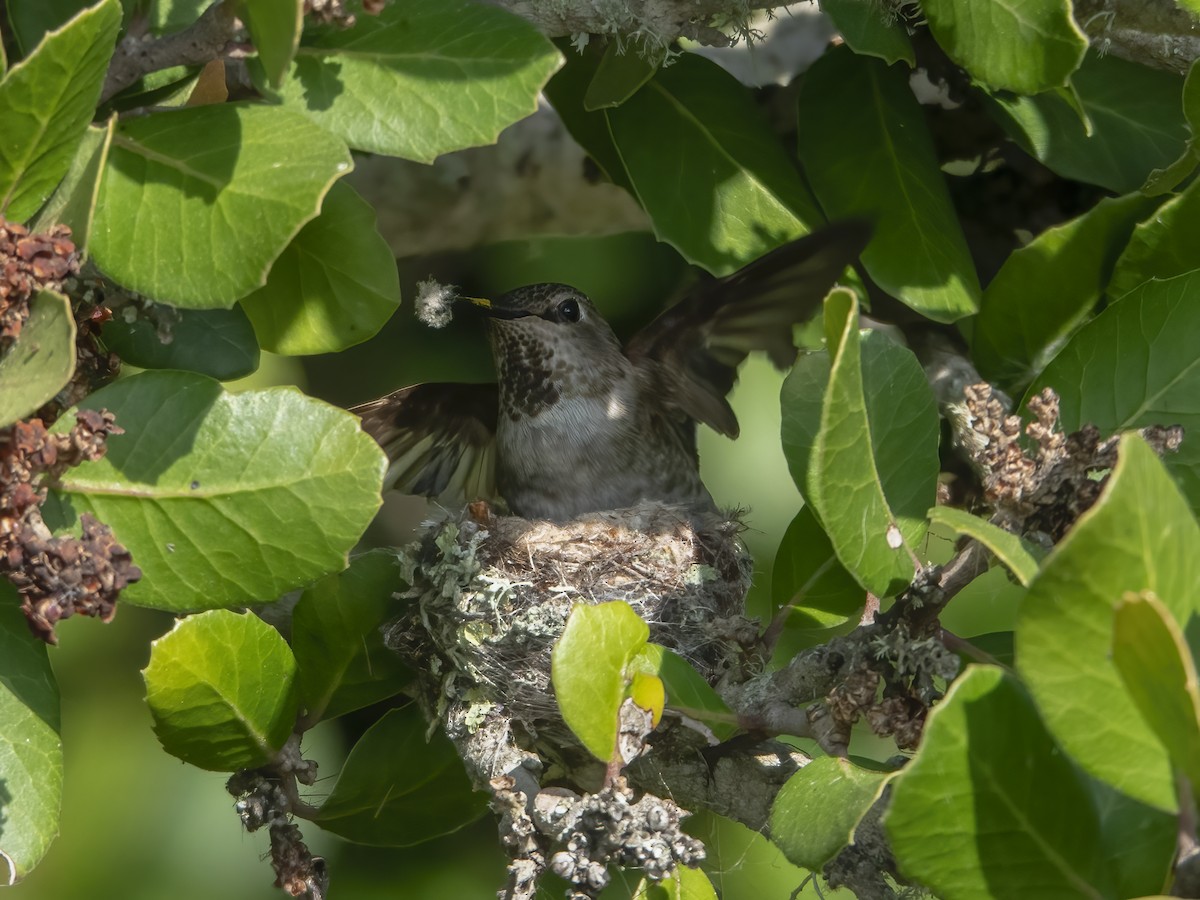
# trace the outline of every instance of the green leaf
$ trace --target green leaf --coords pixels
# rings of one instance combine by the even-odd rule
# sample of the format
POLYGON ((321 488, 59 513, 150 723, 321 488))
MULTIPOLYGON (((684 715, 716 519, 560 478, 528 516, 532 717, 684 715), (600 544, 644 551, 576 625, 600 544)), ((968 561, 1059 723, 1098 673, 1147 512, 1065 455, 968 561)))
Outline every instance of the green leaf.
POLYGON ((738 731, 736 715, 696 669, 678 654, 658 644, 646 643, 629 664, 629 671, 657 676, 662 682, 666 691, 666 707, 707 725, 718 740, 726 740, 738 731))
POLYGON ((1086 36, 1073 19, 1070 0, 923 0, 921 10, 935 39, 950 58, 968 71, 972 78, 993 89, 1008 90, 1023 94, 1035 94, 1064 85, 1083 60, 1088 44, 1086 36))
POLYGON ((904 60, 911 68, 916 66, 915 53, 904 26, 894 14, 881 5, 861 0, 821 0, 820 7, 828 15, 848 46, 858 54, 879 58, 889 65, 904 60))
POLYGON ((279 89, 297 51, 303 23, 303 0, 241 0, 241 14, 268 79, 270 86, 279 89))
POLYGON ((943 525, 978 541, 990 550, 1017 579, 1020 584, 1027 587, 1037 575, 1039 563, 1035 549, 1020 537, 964 510, 943 506, 936 506, 927 511, 931 523, 943 525))
POLYGON ((591 111, 619 106, 626 101, 651 79, 659 68, 659 61, 648 61, 642 54, 644 47, 632 49, 623 46, 616 40, 610 40, 606 50, 587 89, 583 102, 584 110, 591 111))
POLYGON ((189 308, 226 308, 265 282, 272 264, 306 222, 316 216, 329 186, 352 168, 349 153, 342 143, 304 117, 279 108, 240 104, 218 104, 168 111, 130 120, 119 125, 102 182, 91 246, 94 262, 114 280, 155 300, 189 308))
POLYGON ((948 323, 976 311, 980 296, 978 279, 930 139, 923 113, 908 84, 908 70, 852 53, 848 48, 837 48, 821 57, 805 76, 799 96, 799 148, 801 161, 826 214, 832 219, 864 216, 875 221, 875 236, 862 255, 862 263, 879 286, 927 317, 948 323))
POLYGON ((63 224, 71 228, 71 236, 83 259, 87 258, 87 250, 98 195, 101 173, 106 163, 116 120, 115 115, 102 127, 88 126, 81 140, 65 176, 53 194, 31 222, 31 231, 44 231, 55 224, 63 224))
POLYGON ((749 91, 715 63, 686 52, 619 107, 604 112, 623 168, 641 205, 651 217, 657 237, 678 249, 683 257, 715 274, 728 273, 778 245, 810 231, 824 221, 794 165, 757 108, 749 91))
POLYGON ((1138 190, 1153 169, 1167 166, 1184 151, 1188 134, 1180 108, 1183 81, 1176 75, 1130 63, 1113 56, 1101 56, 1090 53, 1072 79, 1081 105, 1093 127, 1089 135, 1075 110, 1059 96, 1049 93, 1026 97, 1003 94, 994 95, 992 109, 1003 126, 1019 144, 1058 175, 1099 185, 1120 194, 1138 190))
POLYGON ((39 208, 67 172, 95 108, 121 22, 121 7, 118 0, 103 0, 47 35, 31 54, 11 68, 0 83, 0 118, 5 122, 0 138, 0 209, 10 220, 25 221, 39 208))
POLYGON ((354 558, 346 571, 322 579, 304 591, 292 615, 291 644, 299 666, 300 699, 309 723, 333 718, 390 697, 401 691, 411 676, 395 652, 385 648, 380 627, 396 613, 392 595, 403 586, 394 551, 376 550, 354 558))
MULTIPOLYGON (((357 417, 287 387, 228 394, 215 381, 188 372, 146 372, 117 382, 89 396, 82 406, 110 409, 126 433, 110 438, 105 458, 73 468, 54 488, 45 512, 61 528, 85 510, 112 527, 118 540, 130 549, 145 577, 122 593, 122 601, 179 612, 263 602, 346 566, 348 552, 361 536, 379 506, 385 459, 377 444, 359 429, 357 417)), ((58 429, 70 427, 65 416, 58 429)))
POLYGON ((1185 79, 1182 98, 1183 113, 1191 134, 1184 151, 1179 158, 1164 168, 1152 170, 1140 191, 1152 197, 1172 191, 1188 176, 1195 170, 1200 161, 1200 146, 1197 141, 1197 137, 1200 133, 1200 77, 1197 73, 1200 69, 1194 61, 1185 79))
POLYGON ((592 606, 581 602, 573 607, 561 637, 552 650, 552 685, 564 721, 586 749, 603 762, 609 762, 616 750, 619 709, 624 697, 628 679, 626 668, 648 641, 649 629, 645 622, 622 600, 592 606))
POLYGON ((547 82, 544 93, 572 137, 587 153, 609 180, 636 195, 627 175, 610 131, 607 117, 604 111, 588 112, 584 107, 584 99, 602 59, 597 42, 592 41, 583 52, 574 51, 566 41, 560 41, 560 46, 567 52, 565 65, 547 82))
POLYGON ((670 875, 657 883, 643 878, 634 891, 633 900, 718 900, 718 896, 709 878, 701 869, 684 866, 677 866, 670 875))
POLYGON ((172 631, 152 643, 149 663, 143 671, 147 703, 153 716, 155 733, 166 751, 186 762, 212 771, 231 771, 265 765, 291 735, 297 712, 295 680, 296 662, 287 644, 275 629, 251 613, 213 610, 178 621, 172 631))
POLYGON ((806 647, 828 638, 830 630, 858 621, 865 602, 865 593, 853 576, 839 561, 833 546, 810 507, 806 505, 797 514, 786 530, 778 550, 772 572, 772 596, 774 608, 790 607, 786 627, 806 647))
POLYGON ((1100 780, 1087 778, 1100 823, 1102 851, 1109 860, 1116 880, 1115 896, 1123 898, 1142 896, 1160 891, 1169 881, 1175 851, 1178 817, 1128 797, 1100 780))
POLYGON ((890 777, 887 773, 860 768, 846 760, 832 757, 819 757, 803 767, 784 784, 775 798, 770 815, 770 837, 792 863, 816 871, 851 842, 859 822, 879 796, 890 777))
POLYGON ((74 374, 76 355, 75 348, 76 328, 68 299, 57 292, 42 290, 30 302, 30 314, 15 342, 0 357, 0 427, 6 426, 28 415, 53 398, 74 374))
POLYGON ((148 18, 152 32, 159 35, 181 30, 196 21, 206 8, 213 4, 216 0, 153 0, 149 5, 148 18))
POLYGON ((1041 233, 1027 245, 1012 252, 986 290, 974 331, 972 355, 982 374, 995 382, 1025 385, 1044 364, 1046 358, 1090 314, 1102 295, 1114 266, 1137 221, 1152 213, 1158 202, 1135 195, 1103 199, 1087 213, 1041 233))
POLYGON ((146 74, 99 108, 105 113, 128 111, 144 107, 174 108, 185 105, 199 82, 203 66, 172 66, 146 74))
POLYGON ((308 223, 275 262, 264 286, 246 297, 241 304, 252 323, 261 347, 276 354, 297 355, 336 352, 372 337, 392 315, 400 301, 399 278, 392 250, 376 228, 374 208, 359 197, 350 186, 338 182, 326 195, 320 215, 308 223))
POLYGON ((362 736, 352 750, 332 792, 313 818, 322 828, 359 843, 377 846, 410 846, 453 832, 483 815, 487 808, 484 794, 473 793, 455 751, 438 729, 427 742, 425 723, 414 705, 403 709, 391 709, 362 736))
POLYGON ((354 28, 323 28, 306 37, 279 92, 284 104, 302 112, 355 148, 427 163, 449 151, 495 143, 501 129, 535 112, 539 92, 562 61, 561 55, 533 26, 509 12, 469 0, 444 0, 437 2, 387 4, 379 15, 358 15, 354 28))
POLYGON ((848 292, 836 291, 825 302, 825 325, 833 365, 825 354, 807 354, 799 359, 782 388, 784 450, 792 476, 821 522, 841 562, 864 588, 879 596, 886 596, 910 582, 914 569, 911 548, 920 542, 926 529, 925 513, 936 495, 938 427, 936 406, 922 370, 912 353, 877 332, 859 338, 857 304, 848 292))
POLYGON ((48 31, 58 28, 95 1, 87 0, 8 0, 7 5, 8 18, 22 55, 26 55, 36 47, 48 31))
POLYGON ((1200 269, 1200 261, 1196 258, 1194 242, 1189 239, 1200 226, 1200 181, 1194 181, 1182 193, 1169 199, 1158 208, 1157 213, 1136 226, 1128 243, 1116 264, 1109 289, 1110 296, 1120 297, 1150 279, 1165 279, 1200 269))
POLYGON ((127 322, 119 315, 104 325, 103 334, 106 345, 128 363, 146 369, 176 369, 195 372, 225 381, 243 377, 258 369, 260 357, 259 349, 250 320, 238 305, 232 309, 197 310, 185 309, 174 311, 178 317, 170 326, 171 343, 163 343, 152 317, 141 314, 132 322, 127 322))
POLYGON ((1040 722, 1033 704, 1015 679, 994 668, 972 666, 958 679, 928 719, 920 751, 892 782, 892 801, 883 821, 901 872, 942 897, 1083 897, 1099 899, 1113 896, 1111 868, 1099 840, 1099 826, 1086 786, 1040 722))
MULTIPOLYGON (((1194 301, 1200 289, 1200 273, 1195 272, 1167 280, 1148 282, 1111 305, 1076 334, 1030 387, 1026 400, 1047 385, 1057 391, 1061 397, 1060 425, 1067 434, 1091 422, 1104 434, 1154 424, 1181 424, 1189 435, 1200 434, 1200 362, 1193 337, 1200 333, 1200 306, 1194 301)), ((1196 510, 1200 508, 1200 441, 1185 439, 1178 452, 1167 454, 1164 460, 1196 510)))
POLYGON ((0 785, 4 803, 0 831, 0 883, 10 885, 24 878, 41 860, 58 833, 63 781, 63 755, 60 734, 59 692, 44 643, 32 635, 20 607, 20 598, 12 584, 0 577, 0 785))
POLYGON ((1179 624, 1153 594, 1134 595, 1129 593, 1116 608, 1112 649, 1113 661, 1131 698, 1145 721, 1167 750, 1174 767, 1186 775, 1195 792, 1200 793, 1200 695, 1195 664, 1179 624))
POLYGON ((1050 730, 1084 769, 1135 799, 1171 812, 1177 804, 1171 774, 1160 744, 1138 712, 1111 659, 1114 608, 1127 592, 1153 591, 1180 621, 1188 621, 1200 598, 1200 532, 1183 499, 1151 449, 1138 436, 1126 435, 1121 440, 1118 461, 1101 495, 1044 562, 1041 571, 1021 603, 1016 630, 1018 670, 1027 683, 1050 730))

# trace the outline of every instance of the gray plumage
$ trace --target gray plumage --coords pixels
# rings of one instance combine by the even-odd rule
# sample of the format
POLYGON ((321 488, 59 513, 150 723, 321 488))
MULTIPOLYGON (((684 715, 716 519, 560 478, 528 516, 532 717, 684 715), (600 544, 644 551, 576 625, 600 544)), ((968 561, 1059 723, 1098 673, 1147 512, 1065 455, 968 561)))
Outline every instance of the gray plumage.
POLYGON ((747 353, 762 349, 781 368, 795 360, 791 326, 811 316, 847 265, 859 255, 870 235, 869 226, 851 222, 834 225, 777 249, 730 276, 703 283, 622 345, 590 300, 579 291, 564 284, 537 284, 517 289, 492 302, 473 300, 489 316, 489 331, 499 385, 427 384, 409 387, 357 408, 365 427, 390 454, 389 480, 402 490, 439 497, 446 503, 489 497, 496 489, 515 514, 563 522, 586 512, 631 506, 644 499, 679 504, 697 512, 713 508, 713 501, 699 478, 694 426, 699 421, 733 438, 739 430, 726 396, 747 353))

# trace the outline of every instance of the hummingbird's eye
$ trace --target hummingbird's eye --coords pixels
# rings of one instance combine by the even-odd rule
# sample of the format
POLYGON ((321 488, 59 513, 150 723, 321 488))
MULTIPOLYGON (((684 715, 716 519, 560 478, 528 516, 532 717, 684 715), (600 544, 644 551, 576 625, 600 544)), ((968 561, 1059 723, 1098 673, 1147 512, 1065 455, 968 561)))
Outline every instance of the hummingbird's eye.
POLYGON ((567 299, 558 304, 557 309, 557 313, 560 321, 571 322, 577 322, 580 318, 580 308, 577 302, 573 299, 567 299))

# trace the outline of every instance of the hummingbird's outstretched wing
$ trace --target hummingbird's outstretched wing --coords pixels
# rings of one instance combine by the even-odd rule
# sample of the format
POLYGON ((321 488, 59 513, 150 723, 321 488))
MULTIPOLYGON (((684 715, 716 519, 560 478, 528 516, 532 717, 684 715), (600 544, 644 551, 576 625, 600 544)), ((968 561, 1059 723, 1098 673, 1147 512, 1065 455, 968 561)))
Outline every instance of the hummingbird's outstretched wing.
POLYGON ((379 443, 390 461, 384 485, 406 493, 438 498, 447 505, 494 497, 495 435, 499 400, 496 384, 426 383, 403 388, 379 399, 354 407, 350 410, 361 417, 363 429, 379 443))
POLYGON ((796 356, 791 327, 811 317, 843 271, 857 258, 870 239, 872 228, 866 221, 838 222, 777 248, 728 276, 699 284, 681 301, 667 310, 632 337, 625 347, 626 354, 650 380, 651 389, 670 405, 732 438, 740 431, 734 413, 725 398, 736 379, 736 369, 749 352, 762 350, 780 369, 789 366, 796 356))

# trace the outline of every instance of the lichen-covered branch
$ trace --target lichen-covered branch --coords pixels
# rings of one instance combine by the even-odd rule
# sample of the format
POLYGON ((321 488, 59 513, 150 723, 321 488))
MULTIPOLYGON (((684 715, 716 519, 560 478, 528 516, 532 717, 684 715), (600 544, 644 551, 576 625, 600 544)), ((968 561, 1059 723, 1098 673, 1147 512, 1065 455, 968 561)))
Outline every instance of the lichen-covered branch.
POLYGON ((1139 64, 1184 73, 1200 55, 1200 21, 1174 0, 1074 0, 1074 16, 1096 49, 1139 64))
POLYGON ((636 0, 632 2, 614 2, 610 0, 484 0, 529 20, 548 36, 557 37, 585 34, 612 35, 640 41, 653 48, 665 47, 678 38, 688 38, 708 45, 723 46, 729 43, 730 37, 723 28, 743 26, 752 11, 787 5, 776 0, 636 0))

